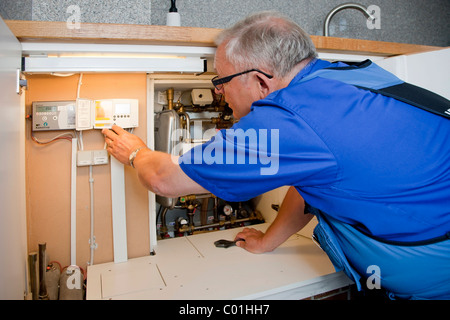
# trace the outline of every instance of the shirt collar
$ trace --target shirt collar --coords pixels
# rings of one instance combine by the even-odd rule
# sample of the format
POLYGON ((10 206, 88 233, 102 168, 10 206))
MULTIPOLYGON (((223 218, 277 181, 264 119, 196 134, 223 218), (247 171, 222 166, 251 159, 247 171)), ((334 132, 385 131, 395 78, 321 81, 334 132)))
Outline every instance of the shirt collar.
POLYGON ((316 71, 324 68, 330 65, 331 64, 330 62, 315 58, 313 58, 292 80, 290 83, 291 84, 295 83, 299 81, 306 76, 316 71))

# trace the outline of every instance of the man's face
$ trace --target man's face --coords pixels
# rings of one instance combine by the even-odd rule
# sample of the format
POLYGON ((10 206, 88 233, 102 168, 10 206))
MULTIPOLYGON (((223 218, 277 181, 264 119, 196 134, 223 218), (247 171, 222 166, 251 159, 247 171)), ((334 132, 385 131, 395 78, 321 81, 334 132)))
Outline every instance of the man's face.
MULTIPOLYGON (((215 89, 217 94, 223 94, 227 103, 233 111, 233 115, 235 119, 239 119, 246 115, 250 112, 252 103, 261 99, 259 92, 257 90, 257 82, 254 74, 251 73, 233 78, 230 82, 224 84, 222 89, 220 90, 215 89)), ((215 59, 215 67, 219 78, 225 77, 246 70, 236 70, 234 66, 226 59, 224 45, 220 45, 217 49, 215 59)))

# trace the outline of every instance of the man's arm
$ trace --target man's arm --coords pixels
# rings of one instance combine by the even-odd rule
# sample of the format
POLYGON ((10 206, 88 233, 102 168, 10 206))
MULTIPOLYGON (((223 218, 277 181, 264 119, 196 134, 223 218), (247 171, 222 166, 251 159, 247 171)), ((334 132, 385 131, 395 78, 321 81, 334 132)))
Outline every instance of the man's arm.
POLYGON ((105 129, 101 131, 105 136, 105 140, 108 152, 123 164, 129 165, 129 157, 131 153, 139 147, 143 147, 137 154, 133 164, 136 170, 141 183, 147 188, 158 195, 169 197, 175 197, 193 193, 208 193, 208 191, 195 182, 182 171, 178 163, 178 158, 166 153, 150 150, 140 138, 117 126, 113 126, 111 130, 105 129))
POLYGON ((293 234, 302 229, 312 219, 313 215, 311 214, 304 214, 304 200, 295 188, 296 187, 290 187, 281 205, 277 216, 265 233, 252 228, 244 228, 243 231, 236 235, 236 239, 240 238, 246 241, 238 241, 236 244, 250 252, 256 253, 260 253, 272 251, 288 239, 293 234))

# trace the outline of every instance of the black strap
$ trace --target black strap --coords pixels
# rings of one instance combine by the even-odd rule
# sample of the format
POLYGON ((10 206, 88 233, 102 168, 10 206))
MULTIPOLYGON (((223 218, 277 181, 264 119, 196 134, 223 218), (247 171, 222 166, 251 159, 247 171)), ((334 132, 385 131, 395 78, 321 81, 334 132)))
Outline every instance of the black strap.
POLYGON ((404 83, 380 89, 375 89, 364 87, 359 87, 373 92, 381 94, 420 108, 427 111, 444 117, 450 119, 450 101, 447 99, 435 93, 420 87, 404 82, 404 83))
MULTIPOLYGON (((414 85, 406 82, 401 84, 379 89, 375 89, 362 86, 355 86, 362 89, 368 90, 372 92, 381 94, 398 100, 430 112, 444 117, 450 119, 450 100, 426 89, 414 85)), ((360 69, 368 67, 373 63, 368 59, 361 62, 343 62, 349 66, 343 67, 329 67, 325 69, 338 70, 349 70, 360 69)))
POLYGON ((430 239, 414 241, 404 241, 388 240, 377 237, 367 233, 361 230, 357 229, 359 231, 369 237, 375 240, 386 244, 400 246, 412 247, 413 246, 423 246, 438 243, 444 241, 450 240, 450 232, 448 232, 444 235, 435 237, 430 239))

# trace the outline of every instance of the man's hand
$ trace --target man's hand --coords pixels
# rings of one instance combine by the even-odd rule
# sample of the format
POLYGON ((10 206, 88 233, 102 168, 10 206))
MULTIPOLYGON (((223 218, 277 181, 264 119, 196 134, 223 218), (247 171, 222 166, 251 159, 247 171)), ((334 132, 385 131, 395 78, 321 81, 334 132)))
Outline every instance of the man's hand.
POLYGON ((129 157, 132 152, 139 147, 146 146, 144 142, 138 137, 130 133, 119 126, 113 125, 112 130, 106 129, 102 129, 102 134, 104 134, 107 147, 107 151, 119 161, 125 165, 129 165, 129 157))
POLYGON ((305 202, 294 186, 288 190, 276 217, 265 233, 252 228, 244 228, 243 231, 237 234, 235 240, 239 238, 246 240, 244 241, 237 241, 236 245, 252 253, 261 253, 273 251, 293 234, 300 230, 309 223, 313 216, 312 214, 304 214, 305 202))
POLYGON ((240 247, 250 252, 255 253, 263 253, 271 250, 265 249, 263 241, 264 233, 260 231, 253 228, 245 228, 235 236, 235 240, 242 239, 246 241, 237 241, 236 246, 240 247))

